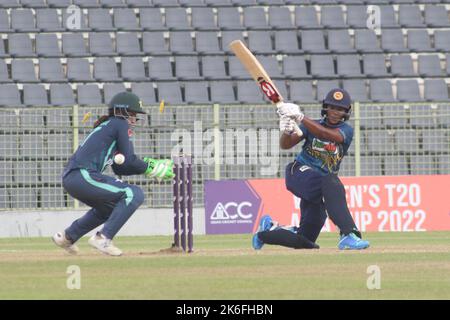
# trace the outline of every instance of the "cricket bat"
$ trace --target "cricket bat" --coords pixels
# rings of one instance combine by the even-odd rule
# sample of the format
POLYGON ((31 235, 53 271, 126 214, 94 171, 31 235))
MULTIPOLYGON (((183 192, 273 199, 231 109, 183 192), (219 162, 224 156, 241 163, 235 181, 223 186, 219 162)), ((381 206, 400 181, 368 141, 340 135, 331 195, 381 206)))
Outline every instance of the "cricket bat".
MULTIPOLYGON (((252 53, 245 45, 241 40, 233 40, 229 45, 230 48, 246 69, 251 76, 256 82, 263 92, 267 97, 270 101, 278 107, 283 102, 283 98, 280 92, 275 85, 261 64, 252 53)), ((302 136, 303 135, 301 131, 295 123, 294 129, 298 136, 302 136)))

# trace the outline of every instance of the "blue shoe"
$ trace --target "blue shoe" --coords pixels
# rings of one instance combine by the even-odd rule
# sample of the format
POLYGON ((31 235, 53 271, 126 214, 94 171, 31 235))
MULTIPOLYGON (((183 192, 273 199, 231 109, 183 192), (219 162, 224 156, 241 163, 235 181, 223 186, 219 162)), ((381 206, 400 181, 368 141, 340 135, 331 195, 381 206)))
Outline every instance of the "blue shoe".
POLYGON ((252 245, 255 250, 259 250, 263 247, 264 243, 260 240, 258 236, 258 232, 265 231, 267 231, 273 226, 272 219, 269 215, 265 215, 260 220, 258 229, 256 232, 253 236, 252 241, 252 245))
POLYGON ((370 244, 369 243, 368 241, 360 239, 360 238, 353 233, 351 233, 347 235, 343 235, 340 240, 338 247, 341 250, 359 250, 368 248, 370 244))

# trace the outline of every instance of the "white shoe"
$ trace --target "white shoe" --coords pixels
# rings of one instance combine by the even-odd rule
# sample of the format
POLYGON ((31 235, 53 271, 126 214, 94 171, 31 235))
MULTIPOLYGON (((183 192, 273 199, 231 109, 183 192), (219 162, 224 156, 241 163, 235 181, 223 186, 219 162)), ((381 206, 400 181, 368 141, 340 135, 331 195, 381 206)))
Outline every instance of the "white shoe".
POLYGON ((103 235, 99 232, 98 232, 90 238, 88 242, 91 246, 97 249, 103 253, 113 256, 118 256, 122 255, 122 251, 119 248, 115 247, 111 239, 108 239, 103 235))
POLYGON ((74 255, 78 253, 79 251, 78 247, 66 238, 64 230, 63 232, 57 232, 52 238, 53 242, 58 246, 64 249, 69 253, 74 255))

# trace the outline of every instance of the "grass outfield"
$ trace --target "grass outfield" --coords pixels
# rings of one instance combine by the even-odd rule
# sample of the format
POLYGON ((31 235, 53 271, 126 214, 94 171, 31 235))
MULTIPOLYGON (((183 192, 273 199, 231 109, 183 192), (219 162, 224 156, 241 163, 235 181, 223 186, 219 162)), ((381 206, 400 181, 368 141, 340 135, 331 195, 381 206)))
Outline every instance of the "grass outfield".
POLYGON ((450 299, 450 256, 449 252, 450 232, 428 232, 424 233, 366 233, 364 237, 371 241, 371 248, 363 251, 338 251, 336 234, 322 234, 318 242, 321 246, 320 250, 296 250, 273 246, 266 246, 258 252, 251 249, 251 235, 195 236, 195 252, 191 255, 159 253, 160 249, 167 248, 171 241, 171 237, 118 237, 115 242, 126 254, 121 257, 105 256, 87 246, 87 237, 80 240, 81 255, 71 256, 54 246, 49 238, 0 239, 0 299, 246 299, 450 299), (68 278, 67 269, 69 265, 78 265, 81 271, 81 290, 68 290, 66 284, 68 278), (366 268, 371 265, 377 265, 381 271, 381 289, 369 290, 366 285, 369 275, 366 268))

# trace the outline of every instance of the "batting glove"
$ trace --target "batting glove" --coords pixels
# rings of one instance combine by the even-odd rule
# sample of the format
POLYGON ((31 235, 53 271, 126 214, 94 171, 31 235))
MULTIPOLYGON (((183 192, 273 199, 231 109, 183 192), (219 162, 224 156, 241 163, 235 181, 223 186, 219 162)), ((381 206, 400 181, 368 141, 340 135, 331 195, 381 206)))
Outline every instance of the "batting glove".
POLYGON ((148 164, 147 170, 143 173, 149 178, 154 178, 158 181, 167 181, 172 180, 175 176, 173 169, 173 161, 168 159, 158 160, 146 157, 142 160, 148 164))
POLYGON ((294 132, 296 124, 294 120, 289 117, 284 115, 285 116, 281 116, 279 122, 280 131, 286 134, 290 135, 294 132))
POLYGON ((300 110, 299 106, 295 104, 291 103, 283 103, 278 106, 277 112, 280 117, 285 116, 286 116, 294 120, 298 123, 299 123, 303 120, 304 116, 304 115, 300 110))

